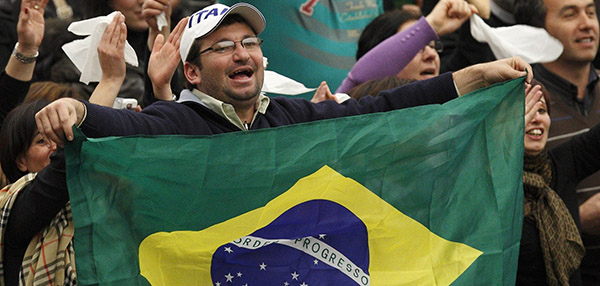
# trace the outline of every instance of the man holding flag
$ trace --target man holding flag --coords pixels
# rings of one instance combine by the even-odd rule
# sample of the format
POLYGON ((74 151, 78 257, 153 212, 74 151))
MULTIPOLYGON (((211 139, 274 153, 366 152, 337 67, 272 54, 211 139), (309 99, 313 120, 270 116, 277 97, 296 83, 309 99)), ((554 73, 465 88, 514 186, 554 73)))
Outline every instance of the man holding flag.
MULTIPOLYGON (((75 141, 66 145, 67 174, 77 236, 75 242, 79 283, 107 285, 138 284, 145 279, 155 285, 248 285, 309 285, 323 282, 335 285, 383 285, 449 283, 474 284, 484 274, 483 283, 514 284, 521 207, 522 121, 521 99, 510 95, 521 94, 522 82, 511 81, 497 98, 472 94, 461 101, 452 99, 488 85, 524 76, 531 80, 530 66, 516 57, 476 66, 410 84, 358 101, 311 103, 303 99, 269 98, 260 93, 264 75, 260 34, 266 26, 261 12, 249 4, 240 3, 230 7, 215 3, 179 23, 165 43, 160 35, 155 41, 151 62, 180 53, 189 89, 181 93, 180 102, 157 102, 139 113, 112 109, 65 98, 50 104, 35 116, 41 134, 59 144, 75 141), (75 123, 87 137, 146 134, 210 135, 234 132, 225 136, 85 139, 72 131, 75 123), (318 122, 325 119, 401 109, 421 105, 431 106, 402 114, 393 112, 318 122), (241 132, 306 122, 312 123, 245 134, 241 132), (416 142, 406 147, 405 137, 416 142), (400 174, 399 170, 412 170, 411 174, 400 174), (180 148, 175 151, 155 147, 180 148), (133 166, 134 161, 146 166, 133 166)), ((150 72, 155 93, 164 93, 176 62, 163 62, 150 72)))
MULTIPOLYGON (((153 80, 155 93, 170 93, 168 82, 178 62, 157 63, 158 55, 175 51, 179 48, 189 89, 182 92, 179 102, 159 102, 138 113, 124 112, 70 99, 61 99, 49 105, 36 115, 39 131, 47 138, 60 144, 74 137, 70 126, 78 125, 88 137, 102 137, 114 135, 153 134, 175 134, 204 135, 280 126, 323 119, 377 112, 428 104, 439 104, 493 83, 527 75, 527 83, 533 75, 524 71, 532 69, 518 57, 474 66, 452 73, 447 73, 430 80, 422 81, 382 93, 380 97, 368 98, 359 102, 352 101, 339 105, 334 102, 314 104, 298 99, 267 97, 260 93, 264 77, 263 56, 260 47, 262 40, 256 36, 265 29, 265 19, 254 6, 244 3, 239 3, 231 7, 220 4, 211 5, 193 14, 186 23, 180 23, 170 36, 166 44, 162 44, 163 39, 159 36, 153 50, 153 59, 161 69, 149 69, 149 75, 153 80)), ((468 8, 461 12, 464 17, 457 18, 449 17, 453 0, 449 0, 448 12, 442 15, 444 22, 459 21, 471 13, 468 8)))

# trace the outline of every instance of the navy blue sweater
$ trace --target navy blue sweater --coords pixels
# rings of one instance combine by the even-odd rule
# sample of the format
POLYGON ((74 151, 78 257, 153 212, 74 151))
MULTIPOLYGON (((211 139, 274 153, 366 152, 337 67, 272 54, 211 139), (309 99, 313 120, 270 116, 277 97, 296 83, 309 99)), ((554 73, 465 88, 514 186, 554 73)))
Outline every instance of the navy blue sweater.
MULTIPOLYGON (((259 129, 332 118, 386 111, 430 104, 441 104, 457 97, 451 73, 446 73, 438 77, 401 86, 391 90, 381 92, 378 97, 363 97, 359 102, 352 99, 340 104, 330 100, 315 104, 305 100, 282 97, 273 97, 264 115, 259 113, 249 129, 259 129)), ((209 135, 237 131, 241 130, 224 118, 199 103, 193 102, 186 102, 182 103, 161 101, 153 104, 138 113, 125 110, 118 110, 91 104, 84 102, 87 109, 87 116, 80 128, 89 137, 123 136, 140 134, 147 135, 172 134, 197 135, 209 135)))

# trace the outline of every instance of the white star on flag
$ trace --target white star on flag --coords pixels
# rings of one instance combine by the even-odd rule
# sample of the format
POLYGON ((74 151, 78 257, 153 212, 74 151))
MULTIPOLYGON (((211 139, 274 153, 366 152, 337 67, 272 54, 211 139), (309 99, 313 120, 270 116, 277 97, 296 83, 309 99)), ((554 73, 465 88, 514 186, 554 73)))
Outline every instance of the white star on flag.
POLYGON ((222 284, 220 282, 216 282, 215 284, 216 286, 220 286, 222 284))
POLYGON ((289 286, 289 283, 288 282, 284 282, 284 286, 289 286))
POLYGON ((301 285, 300 283, 300 286, 308 286, 308 283, 307 285, 304 281, 301 285))
POLYGON ((224 250, 225 251, 229 253, 232 253, 234 251, 230 248, 232 247, 225 247, 224 250))
POLYGON ((298 280, 299 273, 298 275, 297 272, 293 271, 295 272, 291 273, 293 281, 294 280, 298 280))
POLYGON ((240 272, 238 272, 237 275, 237 277, 242 277, 243 274, 240 272))
POLYGON ((323 240, 324 239, 325 239, 326 234, 319 234, 319 239, 323 240))
POLYGON ((232 282, 232 279, 235 277, 233 276, 229 273, 226 275, 225 274, 226 282, 232 282))
POLYGON ((263 262, 258 266, 260 266, 260 270, 266 270, 266 266, 268 266, 263 262))

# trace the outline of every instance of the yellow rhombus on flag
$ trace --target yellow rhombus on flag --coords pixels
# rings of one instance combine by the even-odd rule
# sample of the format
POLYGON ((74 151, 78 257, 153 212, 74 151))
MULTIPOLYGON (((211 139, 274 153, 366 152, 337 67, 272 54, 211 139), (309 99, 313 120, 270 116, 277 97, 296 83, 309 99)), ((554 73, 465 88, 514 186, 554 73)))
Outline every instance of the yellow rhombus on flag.
POLYGON ((238 216, 200 231, 189 231, 161 232, 150 235, 141 243, 139 251, 141 273, 153 285, 263 285, 277 279, 281 280, 281 285, 313 285, 324 282, 328 285, 340 285, 335 282, 350 278, 358 285, 448 285, 458 278, 483 252, 461 243, 449 241, 433 233, 420 223, 405 215, 354 180, 344 177, 327 165, 313 174, 301 179, 291 188, 262 207, 238 216), (367 240, 361 241, 352 223, 347 222, 346 216, 334 216, 323 213, 316 218, 324 221, 297 221, 311 214, 305 212, 315 210, 306 204, 311 204, 319 210, 319 205, 328 204, 350 213, 356 223, 363 223, 367 240), (288 227, 280 227, 281 233, 271 232, 269 237, 261 237, 255 234, 259 230, 269 228, 274 224, 281 224, 276 220, 291 212, 285 222, 301 229, 320 229, 316 225, 323 224, 328 226, 328 231, 309 233, 298 231, 303 236, 291 236, 288 227), (352 239, 359 240, 356 244, 367 248, 367 263, 359 256, 353 259, 337 246, 352 239), (291 253, 294 259, 282 258, 281 248, 291 253), (217 254, 223 255, 223 261, 217 261, 217 254), (303 265, 303 261, 311 262, 303 265))

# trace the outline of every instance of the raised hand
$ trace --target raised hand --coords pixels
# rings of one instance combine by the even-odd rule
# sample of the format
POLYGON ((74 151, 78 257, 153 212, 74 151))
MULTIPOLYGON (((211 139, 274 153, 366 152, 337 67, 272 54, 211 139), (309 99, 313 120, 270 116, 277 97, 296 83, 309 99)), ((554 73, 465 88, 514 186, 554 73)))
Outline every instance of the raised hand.
POLYGON ((473 13, 478 13, 477 8, 473 5, 468 3, 463 0, 442 0, 438 2, 429 15, 426 16, 426 19, 436 33, 440 36, 456 31, 473 13))
POLYGON ((119 13, 114 17, 112 21, 106 29, 104 33, 97 49, 100 64, 102 71, 102 77, 100 82, 89 99, 91 103, 112 107, 114 101, 117 96, 121 86, 124 81, 126 73, 126 66, 124 54, 124 49, 127 36, 127 28, 125 24, 125 17, 119 13))
POLYGON ((21 3, 21 7, 17 27, 18 40, 19 44, 17 51, 25 55, 35 55, 43 39, 45 22, 44 19, 44 10, 47 4, 48 0, 23 0, 21 3))
POLYGON ((526 93, 525 104, 525 117, 524 121, 525 125, 531 122, 542 105, 540 99, 542 96, 541 85, 536 85, 532 87, 530 84, 526 84, 525 95, 526 93))
POLYGON ((172 94, 170 86, 170 83, 174 73, 181 61, 181 57, 179 52, 181 37, 188 19, 187 17, 180 21, 171 33, 165 43, 164 37, 162 34, 157 36, 152 50, 148 64, 148 76, 152 82, 155 98, 163 100, 172 100, 172 94))

